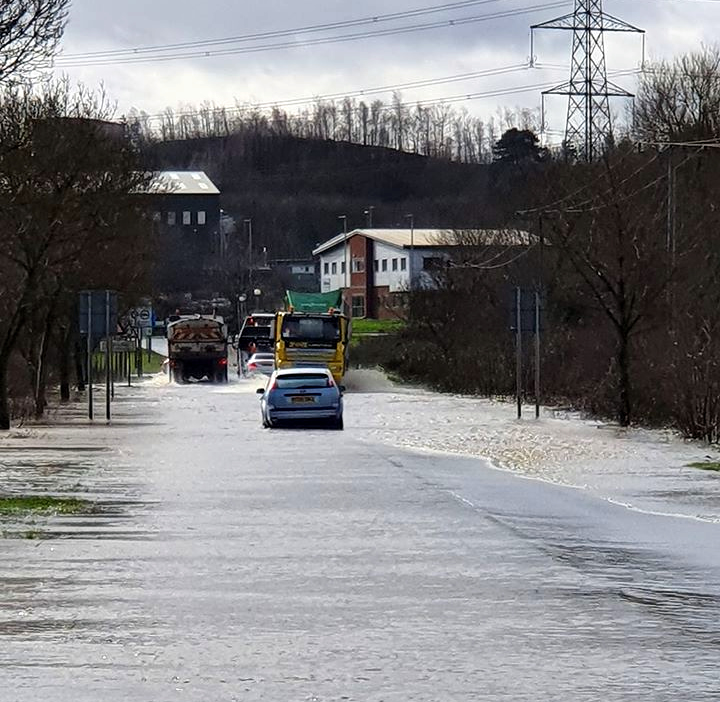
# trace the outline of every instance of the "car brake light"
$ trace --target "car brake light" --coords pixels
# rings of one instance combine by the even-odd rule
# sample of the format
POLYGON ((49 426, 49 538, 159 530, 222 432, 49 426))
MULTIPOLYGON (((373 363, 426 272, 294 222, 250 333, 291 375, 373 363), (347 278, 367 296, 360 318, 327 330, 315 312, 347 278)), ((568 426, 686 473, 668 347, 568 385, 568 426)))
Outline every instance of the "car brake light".
POLYGON ((249 363, 248 366, 248 370, 255 370, 257 367, 255 363, 249 363))
POLYGON ((277 380, 275 380, 269 389, 272 390, 278 389, 278 385, 277 380))
POLYGON ((227 358, 222 358, 218 360, 218 365, 222 366, 226 366, 228 362, 227 358))
POLYGON ((328 378, 327 385, 327 387, 335 387, 336 385, 334 380, 331 376, 331 378, 328 378))

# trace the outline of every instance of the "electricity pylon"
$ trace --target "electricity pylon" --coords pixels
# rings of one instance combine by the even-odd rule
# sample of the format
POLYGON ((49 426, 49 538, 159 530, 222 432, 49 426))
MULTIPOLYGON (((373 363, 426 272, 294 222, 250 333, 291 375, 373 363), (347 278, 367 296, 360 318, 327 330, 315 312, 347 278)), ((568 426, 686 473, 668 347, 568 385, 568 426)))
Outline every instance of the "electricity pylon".
POLYGON ((609 97, 633 98, 632 94, 607 80, 604 40, 604 32, 634 32, 644 34, 644 31, 606 13, 602 10, 602 0, 575 0, 574 12, 531 27, 531 65, 534 61, 533 31, 537 29, 556 29, 573 31, 573 38, 570 80, 554 88, 544 91, 543 95, 568 95, 568 107, 565 134, 565 147, 575 149, 579 157, 590 162, 604 153, 612 139, 612 130, 609 97))

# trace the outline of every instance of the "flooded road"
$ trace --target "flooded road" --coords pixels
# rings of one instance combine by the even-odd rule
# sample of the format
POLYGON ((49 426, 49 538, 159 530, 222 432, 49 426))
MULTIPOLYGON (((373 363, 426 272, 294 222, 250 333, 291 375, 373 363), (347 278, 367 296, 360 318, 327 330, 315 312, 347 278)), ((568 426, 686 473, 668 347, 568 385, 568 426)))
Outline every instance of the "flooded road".
POLYGON ((720 692, 716 665, 720 647, 720 524, 634 511, 586 492, 496 471, 478 459, 417 452, 379 438, 377 420, 389 412, 385 393, 347 395, 345 431, 262 430, 253 381, 224 386, 151 384, 120 393, 114 426, 81 427, 70 420, 57 428, 29 430, 24 438, 0 445, 0 475, 6 491, 78 496, 96 506, 88 515, 2 521, 0 539, 0 701, 24 702, 212 700, 326 701, 489 700, 715 700, 720 692))

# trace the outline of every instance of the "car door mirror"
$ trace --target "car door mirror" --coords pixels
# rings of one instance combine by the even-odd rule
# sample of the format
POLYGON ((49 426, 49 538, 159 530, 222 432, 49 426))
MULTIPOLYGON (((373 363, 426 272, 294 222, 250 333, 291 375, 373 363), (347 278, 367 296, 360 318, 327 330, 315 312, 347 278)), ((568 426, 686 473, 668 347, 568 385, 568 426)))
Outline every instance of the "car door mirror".
POLYGON ((339 385, 339 389, 340 393, 345 393, 346 389, 346 386, 342 385, 339 385))
POLYGON ((265 392, 266 391, 262 388, 258 388, 256 391, 256 394, 261 395, 263 395, 265 392))

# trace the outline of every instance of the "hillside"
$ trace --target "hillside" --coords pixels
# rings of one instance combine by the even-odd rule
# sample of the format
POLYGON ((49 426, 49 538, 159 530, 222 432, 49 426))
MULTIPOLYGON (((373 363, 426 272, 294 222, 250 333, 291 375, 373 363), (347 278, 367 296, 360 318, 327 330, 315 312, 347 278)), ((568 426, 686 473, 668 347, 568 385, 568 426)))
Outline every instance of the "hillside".
POLYGON ((154 168, 205 170, 222 191, 222 208, 239 222, 248 217, 252 217, 256 246, 267 247, 270 258, 308 255, 313 246, 337 232, 340 227, 337 216, 347 214, 349 228, 364 226, 366 222, 363 212, 370 205, 374 206, 373 221, 374 226, 406 226, 405 214, 413 213, 416 226, 463 226, 478 222, 488 226, 497 215, 487 204, 487 193, 492 169, 485 165, 458 163, 389 149, 325 140, 315 140, 284 136, 242 133, 224 137, 161 142, 153 145, 149 154, 154 168))

